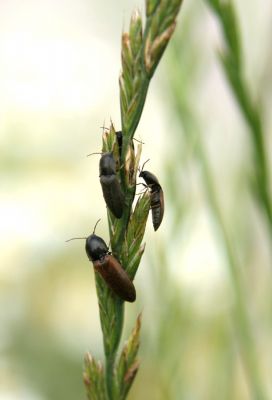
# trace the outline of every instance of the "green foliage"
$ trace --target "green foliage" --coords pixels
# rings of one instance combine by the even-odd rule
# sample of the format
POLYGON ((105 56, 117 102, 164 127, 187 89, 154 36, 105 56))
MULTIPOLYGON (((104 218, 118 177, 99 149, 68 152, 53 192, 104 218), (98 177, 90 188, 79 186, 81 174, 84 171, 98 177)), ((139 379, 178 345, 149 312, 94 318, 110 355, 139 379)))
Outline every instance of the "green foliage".
POLYGON ((137 359, 137 355, 140 343, 139 344, 139 339, 141 323, 141 315, 139 315, 137 319, 135 328, 134 328, 129 339, 123 348, 122 352, 119 358, 119 360, 116 366, 116 390, 118 394, 116 398, 123 400, 125 399, 137 373, 139 367, 139 363, 137 359))
POLYGON ((252 145, 252 149, 254 156, 255 179, 254 186, 257 198, 261 205, 268 223, 271 236, 272 238, 272 210, 269 185, 269 170, 267 160, 266 147, 261 115, 259 107, 254 103, 243 73, 242 54, 235 10, 231 1, 213 0, 206 0, 217 15, 223 34, 225 43, 225 49, 220 51, 220 59, 224 69, 226 77, 228 81, 242 113, 249 127, 249 132, 251 136, 252 145))
POLYGON ((122 73, 119 81, 120 85, 121 114, 122 120, 122 130, 125 136, 124 141, 123 154, 126 154, 128 143, 132 138, 139 122, 141 115, 150 81, 165 49, 174 31, 176 24, 176 18, 183 0, 172 0, 150 1, 146 0, 146 24, 143 31, 141 17, 137 11, 132 15, 129 32, 122 35, 122 73))
POLYGON ((93 400, 104 400, 106 397, 106 393, 103 368, 100 362, 97 362, 88 352, 85 357, 85 363, 84 382, 87 389, 87 393, 88 399, 93 400))
POLYGON ((129 276, 133 279, 137 271, 142 255, 144 251, 144 246, 141 246, 142 239, 144 235, 146 223, 148 215, 150 208, 150 197, 148 192, 146 191, 143 196, 139 198, 137 202, 129 223, 126 236, 126 240, 124 242, 122 250, 123 257, 126 263, 129 276))
POLYGON ((146 15, 147 19, 146 28, 144 34, 145 40, 144 57, 144 61, 148 77, 151 78, 175 28, 176 24, 176 15, 178 14, 182 1, 178 0, 169 1, 165 0, 159 2, 149 1, 147 0, 147 11, 146 15))
MULTIPOLYGON (((178 126, 183 128, 184 133, 181 140, 178 134, 171 138, 176 148, 181 149, 175 144, 179 140, 182 144, 184 151, 188 153, 193 152, 189 162, 196 161, 201 166, 201 180, 216 229, 214 235, 225 255, 230 278, 232 295, 234 300, 231 310, 232 323, 235 339, 239 345, 239 349, 245 372, 250 395, 253 399, 263 399, 267 398, 258 350, 257 336, 255 332, 256 327, 253 322, 251 313, 249 309, 249 297, 246 291, 246 285, 245 278, 242 273, 244 266, 242 265, 238 249, 240 244, 235 242, 232 230, 234 221, 227 222, 214 180, 214 173, 205 146, 205 133, 198 121, 192 100, 193 86, 192 80, 188 78, 192 69, 192 59, 188 62, 188 50, 186 60, 182 57, 183 53, 182 47, 187 38, 174 43, 170 57, 172 68, 168 70, 170 78, 169 91, 174 94, 171 99, 170 108, 174 113, 178 126), (178 48, 180 57, 176 57, 178 48)), ((269 215, 270 201, 268 197, 268 183, 267 179, 268 173, 264 148, 264 138, 261 126, 259 110, 253 103, 244 79, 242 64, 242 55, 234 7, 229 2, 207 0, 217 14, 224 33, 225 44, 221 57, 228 81, 231 85, 239 107, 247 121, 251 132, 252 148, 255 155, 253 166, 256 172, 256 187, 258 191, 259 205, 264 209, 269 223, 269 215)), ((168 175, 175 178, 175 172, 181 164, 177 163, 168 175)), ((243 213, 243 204, 236 205, 238 212, 243 213)), ((178 206, 173 195, 173 208, 178 209, 178 206)), ((169 185, 175 187, 175 183, 171 182, 171 177, 169 185)))

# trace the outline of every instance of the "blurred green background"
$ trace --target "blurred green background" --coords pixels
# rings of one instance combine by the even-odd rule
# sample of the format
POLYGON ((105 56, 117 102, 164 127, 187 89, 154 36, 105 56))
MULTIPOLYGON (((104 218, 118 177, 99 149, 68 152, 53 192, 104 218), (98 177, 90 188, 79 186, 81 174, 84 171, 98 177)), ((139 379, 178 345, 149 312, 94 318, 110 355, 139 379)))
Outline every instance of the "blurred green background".
MULTIPOLYGON (((0 132, 1 160, 0 235, 0 400, 80 400, 86 398, 82 378, 83 356, 89 349, 95 357, 104 358, 92 267, 86 257, 83 242, 64 243, 67 238, 89 234, 98 218, 102 218, 97 233, 108 241, 106 212, 98 177, 98 156, 86 158, 87 153, 101 151, 101 125, 113 122, 116 128, 120 128, 118 76, 120 72, 120 39, 122 30, 127 27, 133 7, 138 6, 143 13, 145 3, 125 0, 116 2, 84 0, 49 1, 33 0, 0 0, 0 132)), ((205 2, 185 2, 179 15, 178 28, 155 74, 136 136, 144 142, 142 161, 151 158, 148 168, 159 177, 165 193, 165 217, 159 231, 154 233, 150 219, 145 236, 146 250, 136 279, 137 303, 126 305, 125 339, 132 328, 138 312, 144 311, 140 353, 141 367, 128 399, 236 400, 259 398, 252 393, 251 371, 268 397, 272 398, 271 318, 272 306, 271 234, 257 198, 254 194, 252 146, 248 129, 220 65, 217 52, 223 47, 222 37, 217 20, 205 2), (249 322, 245 331, 237 313, 237 282, 249 322), (232 273, 229 248, 235 253, 236 275, 232 273), (222 234, 222 221, 227 235, 222 234)), ((264 127, 267 156, 271 153, 272 50, 271 45, 272 8, 269 0, 253 1, 237 0, 235 4, 243 49, 244 73, 253 97, 261 110, 264 127)))

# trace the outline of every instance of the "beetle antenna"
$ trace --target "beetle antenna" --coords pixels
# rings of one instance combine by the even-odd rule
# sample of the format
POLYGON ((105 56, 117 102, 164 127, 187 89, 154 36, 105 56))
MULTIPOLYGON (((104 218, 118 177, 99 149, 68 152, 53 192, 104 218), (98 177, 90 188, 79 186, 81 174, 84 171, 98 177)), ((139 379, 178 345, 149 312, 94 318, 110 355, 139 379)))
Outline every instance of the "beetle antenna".
POLYGON ((100 155, 105 153, 102 152, 93 152, 95 153, 91 153, 86 156, 88 157, 92 155, 99 154, 100 155))
POLYGON ((68 242, 74 240, 81 239, 85 239, 86 241, 87 237, 74 237, 76 238, 72 238, 65 241, 66 242, 68 242))
POLYGON ((139 143, 144 144, 146 144, 140 140, 139 140, 135 138, 132 139, 139 143))
POLYGON ((101 217, 96 223, 94 227, 93 233, 91 234, 95 234, 95 231, 96 227, 101 220, 101 217))
POLYGON ((142 166, 142 167, 140 170, 138 167, 139 173, 140 175, 143 171, 143 169, 145 165, 149 160, 150 162, 150 159, 149 159, 147 160, 146 160, 142 166))

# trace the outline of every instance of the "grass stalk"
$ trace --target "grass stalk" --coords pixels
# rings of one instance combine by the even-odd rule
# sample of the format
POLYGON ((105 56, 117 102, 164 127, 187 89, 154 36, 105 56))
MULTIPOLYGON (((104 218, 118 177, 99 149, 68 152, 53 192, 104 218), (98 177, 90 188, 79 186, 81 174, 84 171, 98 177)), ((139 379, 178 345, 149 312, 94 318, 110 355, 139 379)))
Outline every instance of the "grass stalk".
POLYGON ((216 15, 223 33, 225 49, 219 53, 227 81, 231 88, 240 110, 248 126, 251 139, 254 162, 255 176, 254 188, 268 225, 269 232, 272 240, 272 205, 269 184, 269 168, 267 160, 267 155, 265 149, 265 139, 260 110, 253 100, 249 89, 243 74, 242 55, 236 13, 231 1, 213 0, 205 0, 216 15))
POLYGON ((230 277, 235 296, 234 315, 234 322, 238 336, 239 346, 242 353, 242 358, 248 378, 248 382, 251 389, 252 398, 258 400, 264 400, 267 398, 265 394, 258 363, 258 359, 247 308, 244 290, 240 272, 240 267, 232 244, 232 240, 227 229, 221 210, 216 194, 211 171, 201 140, 199 140, 197 147, 198 157, 201 163, 204 181, 205 190, 208 198, 211 211, 219 231, 221 232, 222 243, 224 247, 228 262, 230 277))
POLYGON ((172 58, 171 66, 176 65, 169 73, 170 78, 170 89, 173 93, 171 105, 179 122, 182 126, 185 133, 185 143, 190 150, 193 141, 196 159, 201 167, 203 187, 205 191, 209 207, 216 226, 216 235, 219 239, 226 256, 230 279, 234 294, 233 319, 235 331, 237 333, 238 341, 249 387, 253 399, 258 400, 266 400, 267 398, 262 381, 256 349, 253 331, 248 312, 246 297, 244 289, 244 283, 241 276, 241 268, 233 245, 233 241, 226 224, 216 192, 212 171, 205 149, 203 141, 203 135, 197 123, 197 118, 194 114, 191 104, 194 104, 194 99, 191 99, 191 93, 195 93, 190 87, 190 83, 188 77, 191 71, 191 63, 187 60, 187 67, 181 54, 178 58, 177 56, 182 41, 174 41, 171 54, 172 58), (175 84, 179 81, 179 85, 175 84))
MULTIPOLYGON (((132 207, 135 195, 137 174, 141 152, 141 145, 137 146, 137 153, 134 148, 133 137, 141 117, 151 79, 175 28, 177 15, 183 0, 146 0, 146 24, 143 29, 141 16, 137 11, 133 14, 130 22, 129 31, 122 34, 122 72, 120 78, 120 98, 122 129, 122 148, 120 157, 120 149, 113 123, 108 131, 103 131, 103 152, 112 152, 119 167, 118 175, 125 198, 125 204, 122 216, 119 220, 108 210, 108 220, 111 248, 113 255, 119 260, 131 279, 135 277, 144 249, 142 242, 150 206, 150 196, 148 191, 139 198, 134 208, 132 207)), ((94 397, 96 378, 100 383, 104 372, 105 396, 102 400, 124 400, 138 370, 139 364, 136 358, 139 345, 140 317, 137 321, 136 325, 127 344, 125 345, 118 361, 117 354, 122 332, 124 313, 124 301, 114 294, 100 276, 96 273, 96 284, 100 314, 100 319, 103 335, 105 358, 105 371, 97 367, 98 363, 90 356, 86 357, 87 363, 84 378, 89 398, 100 400, 99 393, 94 397), (88 375, 88 371, 95 371, 95 379, 88 375)))

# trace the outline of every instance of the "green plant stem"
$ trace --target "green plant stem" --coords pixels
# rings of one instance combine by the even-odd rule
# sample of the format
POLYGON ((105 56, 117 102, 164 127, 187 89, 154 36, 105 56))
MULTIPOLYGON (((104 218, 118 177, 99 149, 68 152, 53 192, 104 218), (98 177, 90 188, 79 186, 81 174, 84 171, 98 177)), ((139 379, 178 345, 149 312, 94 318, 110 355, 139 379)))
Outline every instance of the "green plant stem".
MULTIPOLYGON (((143 78, 139 90, 139 92, 138 97, 139 95, 137 108, 135 108, 135 112, 133 113, 133 117, 129 125, 122 119, 122 129, 124 133, 124 137, 122 153, 122 158, 124 159, 127 152, 128 147, 133 137, 139 123, 142 113, 146 99, 147 94, 149 86, 150 80, 142 71, 143 78)), ((122 173, 121 176, 122 178, 122 173)))
MULTIPOLYGON (((172 64, 176 67, 170 71, 171 75, 171 88, 174 94, 172 98, 175 115, 177 115, 185 133, 185 137, 187 146, 192 146, 193 141, 196 155, 201 168, 203 185, 211 212, 214 219, 218 235, 227 258, 227 264, 231 283, 234 290, 234 299, 233 318, 235 330, 237 332, 241 354, 246 373, 249 386, 253 395, 252 398, 256 400, 263 400, 267 399, 262 383, 252 329, 248 312, 243 282, 240 271, 240 267, 232 241, 231 236, 227 228, 216 192, 211 166, 207 157, 203 141, 203 134, 196 121, 197 117, 194 114, 193 109, 194 99, 190 98, 192 91, 192 82, 188 81, 189 69, 191 66, 189 62, 187 67, 183 65, 183 57, 176 58, 177 48, 173 42, 172 64), (177 60, 180 60, 180 64, 176 66, 177 60), (179 86, 174 82, 180 82, 179 86)), ((178 46, 183 42, 180 40, 178 46)), ((199 61, 194 59, 195 62, 199 61)))
POLYGON ((231 80, 230 83, 234 94, 249 128, 251 135, 253 144, 255 173, 256 173, 256 183, 259 199, 261 202, 269 227, 271 237, 272 239, 272 211, 269 190, 269 171, 265 149, 264 134, 260 116, 258 111, 250 102, 250 93, 243 80, 242 76, 238 73, 236 83, 231 80))
POLYGON ((211 170, 206 156, 202 144, 199 139, 197 150, 199 158, 201 162, 206 191, 214 218, 221 233, 228 261, 231 281, 234 288, 235 298, 234 321, 239 337, 239 342, 243 357, 245 367, 247 371, 249 383, 251 387, 254 399, 259 400, 265 400, 266 398, 261 381, 258 363, 258 359, 251 330, 244 293, 243 286, 240 274, 239 267, 228 231, 225 225, 224 219, 218 202, 211 173, 211 170))
POLYGON ((116 356, 119 345, 121 338, 123 328, 124 316, 124 301, 119 298, 115 298, 115 313, 114 336, 114 346, 109 346, 107 342, 107 335, 103 335, 104 339, 104 343, 106 363, 105 373, 106 387, 109 400, 114 400, 114 369, 116 356))
POLYGON ((114 394, 113 396, 114 390, 113 392, 114 379, 113 381, 114 373, 114 367, 115 363, 116 353, 115 353, 107 357, 106 358, 106 368, 105 372, 106 376, 106 385, 108 397, 109 400, 114 400, 114 394))
POLYGON ((229 273, 235 297, 234 312, 233 316, 235 329, 238 335, 240 350, 241 348, 242 358, 247 374, 249 385, 253 394, 253 399, 258 400, 263 400, 267 399, 263 387, 258 363, 258 359, 255 346, 249 317, 246 302, 243 284, 241 277, 239 264, 233 247, 231 238, 225 223, 217 197, 210 165, 205 152, 200 132, 194 121, 193 115, 188 115, 190 112, 188 105, 183 103, 184 99, 180 98, 175 106, 180 109, 178 114, 182 117, 185 132, 194 132, 197 136, 195 145, 195 149, 201 168, 203 179, 203 187, 204 187, 212 215, 216 224, 217 230, 220 236, 222 245, 227 257, 229 273))
POLYGON ((220 0, 205 0, 216 15, 221 26, 225 44, 225 49, 220 55, 221 60, 227 80, 232 90, 234 96, 238 104, 242 114, 249 128, 252 144, 252 148, 254 155, 255 187, 257 191, 257 197, 265 215, 271 239, 272 239, 272 207, 270 190, 269 170, 265 148, 265 137, 261 119, 260 110, 253 100, 249 89, 244 78, 242 60, 241 54, 242 54, 238 29, 237 18, 236 13, 231 1, 224 2, 220 0))

